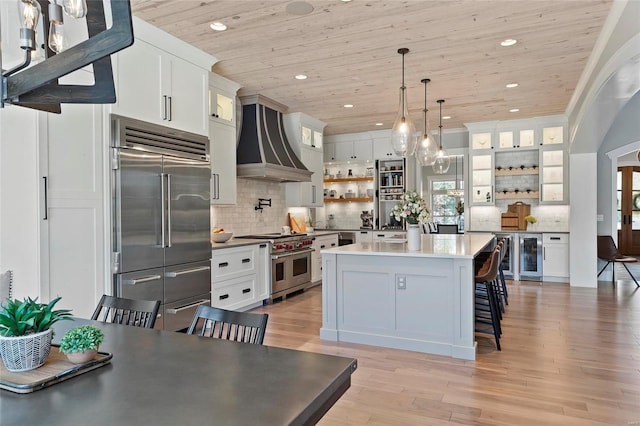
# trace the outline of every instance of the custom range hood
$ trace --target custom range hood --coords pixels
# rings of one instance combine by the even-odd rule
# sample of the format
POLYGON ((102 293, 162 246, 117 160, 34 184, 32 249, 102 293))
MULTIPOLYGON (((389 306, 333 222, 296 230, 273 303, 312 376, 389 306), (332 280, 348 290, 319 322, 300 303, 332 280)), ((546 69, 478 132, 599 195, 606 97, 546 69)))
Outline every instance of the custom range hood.
POLYGON ((242 128, 237 149, 237 177, 254 178, 282 182, 310 182, 312 173, 304 165, 292 149, 287 139, 284 129, 282 115, 288 109, 284 105, 260 95, 241 97, 243 107, 242 120, 242 128))

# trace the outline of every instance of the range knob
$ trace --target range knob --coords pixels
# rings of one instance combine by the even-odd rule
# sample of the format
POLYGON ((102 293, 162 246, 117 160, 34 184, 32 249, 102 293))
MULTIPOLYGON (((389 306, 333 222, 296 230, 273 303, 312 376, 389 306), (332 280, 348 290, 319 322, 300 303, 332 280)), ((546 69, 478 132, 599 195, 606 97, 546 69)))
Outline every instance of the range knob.
POLYGON ((293 245, 291 244, 286 244, 285 247, 287 250, 291 250, 293 249, 293 245))
POLYGON ((281 244, 276 244, 275 247, 275 249, 279 250, 283 248, 283 245, 281 244))

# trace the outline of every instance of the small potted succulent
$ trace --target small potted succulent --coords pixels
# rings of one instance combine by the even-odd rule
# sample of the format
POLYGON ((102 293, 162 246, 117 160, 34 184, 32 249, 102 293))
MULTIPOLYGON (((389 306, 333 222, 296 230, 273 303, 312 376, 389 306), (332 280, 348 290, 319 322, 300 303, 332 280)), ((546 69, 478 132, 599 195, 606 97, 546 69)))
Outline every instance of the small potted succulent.
POLYGON ((70 361, 77 364, 86 362, 94 358, 97 354, 98 349, 104 338, 103 332, 97 327, 90 325, 85 325, 71 329, 65 334, 61 340, 59 348, 61 352, 65 353, 70 361))
POLYGON ((62 298, 58 297, 46 304, 37 302, 37 299, 25 298, 24 300, 8 299, 0 306, 0 355, 7 370, 14 372, 28 371, 39 367, 45 363, 50 351, 51 340, 53 335, 52 325, 58 321, 71 319, 70 309, 54 310, 54 305, 62 298))

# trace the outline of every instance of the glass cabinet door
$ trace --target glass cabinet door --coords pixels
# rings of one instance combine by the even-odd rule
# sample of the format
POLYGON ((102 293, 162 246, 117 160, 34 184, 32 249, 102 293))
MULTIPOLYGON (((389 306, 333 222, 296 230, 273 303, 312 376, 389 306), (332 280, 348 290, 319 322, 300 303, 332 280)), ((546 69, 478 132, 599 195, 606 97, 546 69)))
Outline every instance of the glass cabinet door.
POLYGON ((487 154, 472 155, 471 159, 472 166, 471 175, 471 202, 476 205, 487 204, 493 204, 493 155, 491 153, 487 154))

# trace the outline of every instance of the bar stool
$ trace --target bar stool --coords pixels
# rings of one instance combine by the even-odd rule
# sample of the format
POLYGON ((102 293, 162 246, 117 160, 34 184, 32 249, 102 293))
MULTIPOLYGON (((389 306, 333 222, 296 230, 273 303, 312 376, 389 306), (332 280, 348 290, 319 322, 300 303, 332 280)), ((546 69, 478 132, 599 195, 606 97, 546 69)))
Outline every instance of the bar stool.
POLYGON ((503 270, 502 265, 507 252, 507 247, 504 245, 508 244, 506 239, 502 238, 499 243, 501 248, 500 250, 500 254, 499 269, 498 269, 501 286, 501 296, 503 297, 505 305, 508 305, 508 294, 503 270))
POLYGON ((476 331, 484 333, 493 334, 496 342, 497 349, 501 351, 500 341, 501 331, 500 320, 501 316, 498 299, 496 292, 496 283, 498 275, 498 268, 500 257, 500 249, 495 249, 490 257, 475 277, 476 287, 475 315, 476 331))

